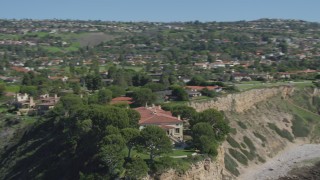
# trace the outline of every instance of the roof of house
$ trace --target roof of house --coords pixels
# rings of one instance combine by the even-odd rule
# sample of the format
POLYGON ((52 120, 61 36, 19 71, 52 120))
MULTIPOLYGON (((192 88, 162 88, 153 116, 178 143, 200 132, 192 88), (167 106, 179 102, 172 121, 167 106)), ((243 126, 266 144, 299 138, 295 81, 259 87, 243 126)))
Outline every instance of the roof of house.
POLYGON ((164 111, 160 106, 157 106, 153 107, 143 107, 135 108, 135 110, 139 112, 141 117, 140 121, 139 119, 139 123, 140 125, 147 124, 160 125, 167 124, 165 125, 172 124, 182 123, 183 121, 176 117, 172 116, 171 112, 169 111, 164 111))
POLYGON ((132 100, 134 100, 130 97, 115 97, 117 98, 113 98, 111 102, 111 104, 124 103, 128 104, 132 104, 133 103, 132 100))
POLYGON ((22 67, 12 66, 11 69, 17 71, 18 72, 22 72, 26 73, 30 71, 22 67))

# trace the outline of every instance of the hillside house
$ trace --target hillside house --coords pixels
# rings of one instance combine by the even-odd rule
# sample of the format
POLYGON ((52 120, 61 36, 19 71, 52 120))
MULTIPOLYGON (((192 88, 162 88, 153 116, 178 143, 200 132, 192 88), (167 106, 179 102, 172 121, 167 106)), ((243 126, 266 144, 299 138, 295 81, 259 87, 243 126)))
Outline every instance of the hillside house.
POLYGON ((139 107, 134 110, 138 111, 141 117, 139 121, 140 129, 142 129, 147 126, 152 125, 158 126, 165 130, 168 136, 173 142, 178 143, 183 141, 183 121, 179 119, 181 118, 179 117, 174 117, 170 111, 166 111, 161 108, 161 106, 154 106, 150 107, 139 107))
POLYGON ((37 113, 40 115, 45 114, 45 112, 46 112, 51 109, 54 108, 55 104, 57 104, 60 99, 61 98, 56 95, 56 94, 52 97, 49 96, 49 94, 43 94, 45 95, 41 95, 40 98, 36 104, 37 113))
POLYGON ((17 114, 20 115, 28 115, 33 113, 34 112, 35 104, 33 97, 31 97, 27 94, 26 93, 22 94, 23 93, 19 93, 15 95, 15 100, 14 104, 15 106, 18 110, 17 114))

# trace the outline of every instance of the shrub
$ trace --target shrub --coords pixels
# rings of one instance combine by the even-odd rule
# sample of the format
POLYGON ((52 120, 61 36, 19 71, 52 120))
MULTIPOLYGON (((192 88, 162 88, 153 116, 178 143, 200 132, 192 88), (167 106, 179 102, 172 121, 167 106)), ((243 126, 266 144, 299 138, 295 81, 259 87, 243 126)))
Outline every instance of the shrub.
POLYGON ((235 128, 230 128, 230 133, 234 135, 238 134, 237 133, 237 129, 235 128))
POLYGON ((242 141, 241 144, 240 144, 242 148, 247 148, 247 147, 242 141))
POLYGON ((266 142, 267 140, 264 136, 257 132, 253 132, 253 134, 263 142, 266 142))
POLYGON ((247 165, 248 165, 248 160, 245 155, 244 155, 240 152, 234 149, 230 148, 229 147, 229 152, 231 156, 233 156, 236 160, 242 164, 247 165))
POLYGON ((261 163, 265 163, 266 161, 266 160, 262 158, 262 157, 258 155, 258 159, 261 163))
POLYGON ((292 134, 293 133, 295 137, 306 137, 308 136, 310 132, 308 128, 307 129, 307 125, 304 122, 304 118, 303 120, 300 116, 296 115, 295 115, 292 121, 292 127, 291 125, 292 130, 292 134))
POLYGON ((239 121, 237 121, 238 125, 243 129, 247 129, 247 127, 243 122, 239 121))
POLYGON ((249 147, 250 151, 255 152, 256 149, 254 145, 250 139, 246 136, 244 136, 243 139, 245 144, 249 147))
POLYGON ((166 171, 171 168, 175 168, 177 167, 177 163, 173 158, 166 156, 162 157, 161 157, 155 161, 154 165, 151 167, 154 172, 157 172, 162 173, 166 171))
POLYGON ((248 152, 247 150, 241 149, 240 150, 249 160, 253 160, 256 154, 253 152, 248 152))
POLYGON ((290 132, 286 130, 285 129, 281 130, 274 124, 272 123, 268 123, 268 127, 273 130, 279 135, 282 137, 287 139, 292 142, 294 138, 292 136, 290 132))
POLYGON ((225 168, 234 175, 237 176, 241 175, 240 174, 240 173, 237 168, 238 166, 238 164, 226 153, 224 158, 225 164, 225 168))
POLYGON ((232 147, 236 148, 240 148, 240 144, 230 136, 228 136, 226 140, 227 140, 227 141, 232 147))

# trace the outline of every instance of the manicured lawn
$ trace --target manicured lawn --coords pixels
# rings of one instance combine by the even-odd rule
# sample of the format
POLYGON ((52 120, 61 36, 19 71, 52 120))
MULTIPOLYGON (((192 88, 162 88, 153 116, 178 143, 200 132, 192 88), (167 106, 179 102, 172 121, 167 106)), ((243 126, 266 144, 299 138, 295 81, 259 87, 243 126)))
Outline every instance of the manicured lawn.
POLYGON ((192 150, 185 150, 181 149, 183 150, 177 149, 175 149, 170 153, 166 155, 171 156, 177 156, 192 155, 194 153, 196 152, 192 150))
MULTIPOLYGON (((192 150, 174 149, 173 150, 171 153, 167 154, 163 154, 163 156, 172 156, 170 157, 176 156, 180 156, 191 155, 196 152, 192 150)), ((138 156, 143 159, 150 159, 149 154, 145 153, 141 153, 136 151, 137 150, 132 150, 131 156, 134 157, 134 156, 138 156)))

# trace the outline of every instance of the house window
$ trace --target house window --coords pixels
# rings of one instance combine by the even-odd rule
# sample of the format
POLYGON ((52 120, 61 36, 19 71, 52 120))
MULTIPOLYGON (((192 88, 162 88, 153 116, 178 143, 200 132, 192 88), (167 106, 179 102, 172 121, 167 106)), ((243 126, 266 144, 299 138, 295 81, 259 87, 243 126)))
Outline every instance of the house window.
POLYGON ((176 128, 175 131, 175 133, 180 133, 180 128, 176 128))

